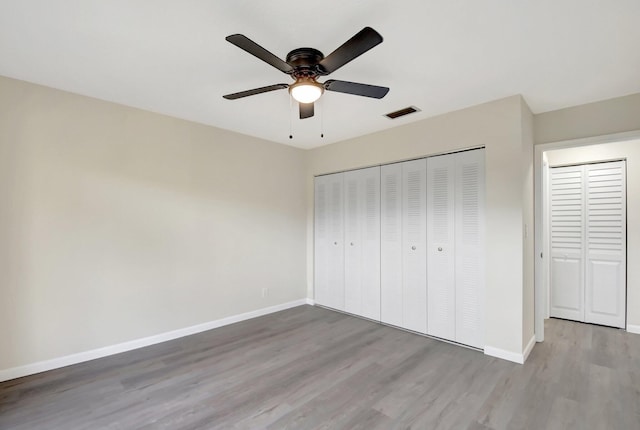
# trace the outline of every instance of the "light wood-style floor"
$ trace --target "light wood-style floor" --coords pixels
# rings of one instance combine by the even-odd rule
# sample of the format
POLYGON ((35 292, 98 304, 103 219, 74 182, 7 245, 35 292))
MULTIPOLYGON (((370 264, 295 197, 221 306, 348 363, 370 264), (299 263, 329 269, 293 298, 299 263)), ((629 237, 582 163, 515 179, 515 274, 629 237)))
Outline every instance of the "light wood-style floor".
POLYGON ((524 366, 485 356, 481 353, 317 307, 304 306, 154 346, 0 384, 0 429, 62 429, 391 429, 640 429, 640 336, 613 329, 553 319, 546 324, 546 342, 537 345, 524 366))

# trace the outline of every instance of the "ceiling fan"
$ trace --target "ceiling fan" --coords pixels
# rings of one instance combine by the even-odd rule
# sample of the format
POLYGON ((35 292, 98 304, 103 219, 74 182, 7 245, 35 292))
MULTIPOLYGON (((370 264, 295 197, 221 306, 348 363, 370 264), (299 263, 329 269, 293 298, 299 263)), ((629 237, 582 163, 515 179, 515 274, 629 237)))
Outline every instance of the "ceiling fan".
POLYGON ((380 99, 388 93, 389 88, 385 87, 331 79, 321 83, 316 80, 320 77, 328 75, 382 42, 383 38, 380 34, 370 27, 366 27, 326 57, 320 51, 313 48, 298 48, 288 53, 284 61, 242 34, 229 35, 226 40, 292 77, 295 81, 292 85, 281 83, 225 95, 225 99, 233 100, 249 96, 287 88, 294 99, 299 102, 300 119, 311 118, 314 114, 314 103, 326 90, 380 99))

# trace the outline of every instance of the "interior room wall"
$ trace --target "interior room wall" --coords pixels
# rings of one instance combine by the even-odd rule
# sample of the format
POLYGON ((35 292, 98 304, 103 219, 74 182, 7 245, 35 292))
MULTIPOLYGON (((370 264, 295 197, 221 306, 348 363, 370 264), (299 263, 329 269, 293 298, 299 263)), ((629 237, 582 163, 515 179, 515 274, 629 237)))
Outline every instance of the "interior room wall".
POLYGON ((172 118, 6 78, 0 78, 0 370, 133 340, 291 301, 306 298, 305 247, 306 235, 305 156, 302 150, 172 118), (263 299, 262 288, 269 288, 263 299))
POLYGON ((358 138, 310 150, 307 154, 307 280, 309 297, 313 297, 313 176, 317 175, 404 160, 485 145, 486 169, 487 268, 486 291, 486 349, 513 358, 523 353, 523 307, 523 279, 533 275, 525 268, 523 232, 525 218, 523 204, 523 191, 527 186, 527 172, 523 172, 523 154, 531 144, 523 134, 523 121, 529 124, 530 120, 520 95, 507 98, 416 122, 358 138))
POLYGON ((635 331, 640 331, 640 266, 634 262, 640 261, 640 200, 637 196, 640 196, 640 139, 591 145, 582 147, 561 149, 546 152, 549 166, 554 166, 626 159, 627 177, 627 324, 635 327, 635 331))
POLYGON ((597 136, 602 136, 617 133, 640 130, 640 93, 626 96, 567 108, 535 115, 534 120, 534 135, 536 144, 562 141, 597 136))

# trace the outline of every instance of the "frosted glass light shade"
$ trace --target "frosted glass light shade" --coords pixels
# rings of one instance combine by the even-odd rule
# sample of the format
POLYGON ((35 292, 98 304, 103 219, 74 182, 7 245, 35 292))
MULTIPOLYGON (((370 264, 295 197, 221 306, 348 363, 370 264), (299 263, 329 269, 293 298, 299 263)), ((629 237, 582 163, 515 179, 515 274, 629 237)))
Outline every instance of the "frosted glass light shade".
POLYGON ((294 84, 290 86, 289 91, 292 97, 297 101, 301 103, 312 103, 319 99, 323 92, 323 88, 320 84, 303 81, 294 84))

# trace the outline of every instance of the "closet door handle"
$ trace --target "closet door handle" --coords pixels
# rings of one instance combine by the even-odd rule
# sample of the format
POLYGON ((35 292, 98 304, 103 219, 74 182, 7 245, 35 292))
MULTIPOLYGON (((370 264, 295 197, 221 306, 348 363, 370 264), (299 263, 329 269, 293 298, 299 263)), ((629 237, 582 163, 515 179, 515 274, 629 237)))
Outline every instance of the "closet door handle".
POLYGON ((438 247, 438 251, 440 252, 444 249, 442 247, 438 247))
POLYGON ((416 246, 412 246, 411 248, 412 250, 416 250, 416 246))

